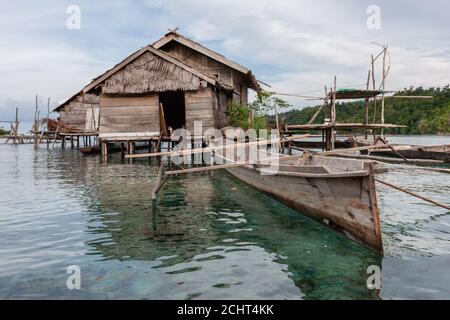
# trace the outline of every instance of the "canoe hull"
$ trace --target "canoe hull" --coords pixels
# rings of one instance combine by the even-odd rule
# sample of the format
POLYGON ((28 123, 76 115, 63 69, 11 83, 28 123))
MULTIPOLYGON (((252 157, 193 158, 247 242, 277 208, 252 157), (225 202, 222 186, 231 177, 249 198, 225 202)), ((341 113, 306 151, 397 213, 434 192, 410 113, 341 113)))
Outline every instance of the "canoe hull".
MULTIPOLYGON (((416 150, 413 149, 409 150, 398 150, 399 153, 406 158, 413 159, 420 159, 439 160, 450 163, 450 152, 439 151, 429 150, 416 150)), ((383 151, 374 150, 370 153, 376 155, 381 155, 395 157, 399 157, 396 153, 390 150, 381 150, 383 151)))
POLYGON ((375 185, 373 173, 367 176, 324 178, 308 178, 282 175, 261 175, 259 171, 249 166, 244 167, 237 167, 226 169, 229 173, 258 190, 274 198, 288 206, 326 225, 334 230, 382 255, 383 251, 379 215, 375 191, 375 185))

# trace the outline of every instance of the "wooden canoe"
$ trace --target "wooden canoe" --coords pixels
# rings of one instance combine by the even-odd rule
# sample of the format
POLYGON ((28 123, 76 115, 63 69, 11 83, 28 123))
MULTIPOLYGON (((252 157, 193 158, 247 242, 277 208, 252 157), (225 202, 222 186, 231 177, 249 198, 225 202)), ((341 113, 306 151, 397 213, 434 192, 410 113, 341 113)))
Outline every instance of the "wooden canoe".
MULTIPOLYGON (((296 157, 280 160, 277 171, 261 164, 227 168, 226 170, 241 181, 318 221, 349 238, 383 255, 383 248, 380 223, 375 184, 375 163, 366 161, 317 156, 306 154, 303 158, 296 157)), ((229 160, 219 154, 215 155, 223 161, 229 160)))
MULTIPOLYGON (((396 149, 400 154, 406 158, 415 159, 426 159, 439 160, 450 163, 450 145, 442 145, 440 146, 422 146, 424 147, 411 146, 397 147, 396 149)), ((371 154, 398 157, 396 153, 389 149, 383 149, 371 151, 371 154)))

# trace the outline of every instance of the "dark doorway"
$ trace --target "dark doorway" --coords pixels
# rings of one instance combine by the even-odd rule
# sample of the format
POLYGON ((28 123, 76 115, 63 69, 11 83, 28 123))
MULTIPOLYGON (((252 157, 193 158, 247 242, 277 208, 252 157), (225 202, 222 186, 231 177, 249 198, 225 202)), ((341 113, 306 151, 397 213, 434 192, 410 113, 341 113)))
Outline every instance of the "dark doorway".
POLYGON ((163 107, 165 122, 166 120, 166 128, 170 127, 174 130, 180 128, 185 127, 186 116, 185 115, 185 100, 183 91, 171 91, 165 92, 159 94, 160 102, 163 107))

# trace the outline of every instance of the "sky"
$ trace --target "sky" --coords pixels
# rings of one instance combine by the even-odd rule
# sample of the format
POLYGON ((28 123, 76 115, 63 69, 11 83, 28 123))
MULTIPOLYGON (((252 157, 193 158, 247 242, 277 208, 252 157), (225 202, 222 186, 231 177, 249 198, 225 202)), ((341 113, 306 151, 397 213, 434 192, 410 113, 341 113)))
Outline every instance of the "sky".
MULTIPOLYGON (((138 49, 156 41, 171 28, 178 27, 179 32, 251 69, 258 79, 272 86, 266 90, 317 96, 323 95, 324 86, 331 86, 336 75, 338 88, 356 87, 364 88, 372 54, 377 55, 381 48, 376 44, 387 44, 390 52, 390 70, 386 85, 386 90, 397 90, 411 86, 446 86, 450 81, 450 20, 447 16, 450 11, 450 2, 446 0, 422 1, 416 0, 378 1, 352 0, 278 1, 256 0, 237 1, 227 0, 157 0, 125 1, 111 0, 95 1, 17 0, 19 1, 0 1, 0 120, 12 120, 17 106, 21 121, 30 121, 34 116, 34 100, 37 93, 41 114, 46 114, 48 96, 53 108, 78 91, 95 77, 119 62, 138 49), (79 28, 67 28, 74 16, 70 5, 80 9, 79 28)), ((296 98, 286 98, 296 109, 318 103, 296 98)), ((377 84, 381 77, 381 59, 376 66, 377 84)))

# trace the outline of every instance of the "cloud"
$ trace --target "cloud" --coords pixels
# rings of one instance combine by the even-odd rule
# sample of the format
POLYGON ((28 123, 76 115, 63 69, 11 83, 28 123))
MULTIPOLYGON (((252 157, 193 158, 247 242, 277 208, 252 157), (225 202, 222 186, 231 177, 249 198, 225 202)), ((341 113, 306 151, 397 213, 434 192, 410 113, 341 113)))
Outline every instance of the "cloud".
MULTIPOLYGON (((368 30, 366 26, 367 15, 366 10, 372 1, 361 0, 355 1, 286 1, 174 0, 170 1, 148 0, 127 2, 115 0, 105 2, 77 1, 81 9, 81 30, 75 31, 66 29, 66 7, 73 3, 69 1, 52 2, 44 1, 2 2, 0 6, 3 16, 0 22, 0 42, 7 45, 0 53, 0 120, 20 102, 30 101, 29 114, 33 114, 34 95, 51 96, 55 102, 69 97, 96 76, 117 63, 137 49, 156 40, 170 28, 178 26, 181 32, 210 48, 252 69, 258 78, 271 84, 273 90, 296 93, 312 92, 320 95, 325 85, 331 85, 333 76, 338 76, 338 87, 362 86, 366 80, 371 54, 380 51, 371 41, 389 45, 392 59, 388 82, 388 89, 400 89, 411 85, 444 86, 449 82, 450 62, 448 30, 450 23, 446 15, 450 10, 449 1, 435 0, 432 6, 423 1, 376 1, 381 10, 381 30, 368 30)), ((287 99, 296 105, 315 104, 297 99, 287 99)))

